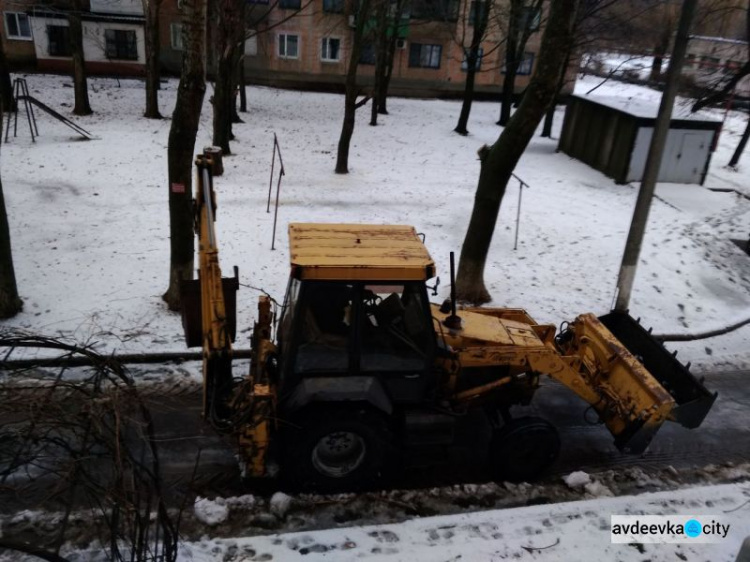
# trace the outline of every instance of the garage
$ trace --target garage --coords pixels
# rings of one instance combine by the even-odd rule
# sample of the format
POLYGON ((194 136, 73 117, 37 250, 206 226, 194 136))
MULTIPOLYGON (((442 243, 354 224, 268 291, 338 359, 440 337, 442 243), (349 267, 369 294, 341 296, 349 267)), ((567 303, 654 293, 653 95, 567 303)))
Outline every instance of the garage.
MULTIPOLYGON (((581 96, 572 95, 567 107, 558 149, 574 158, 582 161, 622 184, 634 181, 641 181, 658 111, 658 104, 631 98, 581 96)), ((684 108, 676 108, 671 121, 658 178, 659 182, 703 184, 721 126, 721 121, 706 118, 703 114, 687 114, 684 108)))

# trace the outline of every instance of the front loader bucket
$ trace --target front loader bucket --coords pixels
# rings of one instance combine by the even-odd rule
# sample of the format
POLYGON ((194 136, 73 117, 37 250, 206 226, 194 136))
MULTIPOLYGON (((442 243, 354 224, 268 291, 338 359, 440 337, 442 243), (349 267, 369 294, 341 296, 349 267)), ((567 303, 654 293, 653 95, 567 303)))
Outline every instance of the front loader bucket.
POLYGON ((598 318, 599 320, 646 369, 673 398, 676 404, 668 418, 688 428, 696 428, 701 424, 715 401, 717 394, 709 392, 702 383, 695 378, 684 365, 644 328, 627 313, 612 312, 598 318))

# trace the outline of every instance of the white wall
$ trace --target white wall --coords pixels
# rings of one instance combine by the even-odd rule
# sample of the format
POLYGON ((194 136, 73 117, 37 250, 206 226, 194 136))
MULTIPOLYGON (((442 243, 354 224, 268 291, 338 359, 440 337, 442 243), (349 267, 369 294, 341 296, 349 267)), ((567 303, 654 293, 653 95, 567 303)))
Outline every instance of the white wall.
MULTIPOLYGON (((145 64, 145 42, 143 26, 136 24, 113 23, 107 22, 95 22, 83 21, 83 36, 84 56, 86 61, 97 62, 119 62, 115 60, 110 61, 106 56, 105 29, 136 30, 138 61, 120 61, 124 63, 139 64, 145 64)), ((69 57, 53 57, 48 54, 48 38, 46 29, 47 25, 68 26, 68 21, 64 19, 56 19, 37 17, 30 17, 34 40, 37 59, 69 60, 69 57)))
POLYGON ((143 7, 142 0, 90 0, 91 11, 97 13, 106 13, 129 14, 143 15, 143 7))

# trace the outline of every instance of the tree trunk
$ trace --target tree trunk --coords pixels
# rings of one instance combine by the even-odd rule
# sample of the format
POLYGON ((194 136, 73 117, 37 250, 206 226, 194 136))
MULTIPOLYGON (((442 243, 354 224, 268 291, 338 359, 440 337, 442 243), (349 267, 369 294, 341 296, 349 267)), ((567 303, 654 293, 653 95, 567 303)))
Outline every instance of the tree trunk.
POLYGON ((168 157, 170 232, 170 273, 169 286, 163 297, 171 310, 180 310, 180 281, 193 279, 194 252, 192 194, 192 178, 195 144, 205 90, 205 64, 206 0, 193 0, 184 4, 185 48, 181 75, 174 112, 172 116, 168 145, 168 157))
POLYGON ((354 130, 356 109, 365 103, 363 101, 358 104, 357 99, 359 91, 357 84, 357 69, 363 45, 365 24, 369 18, 371 0, 361 0, 356 16, 356 23, 352 38, 350 57, 345 83, 345 107, 343 123, 338 146, 335 174, 348 174, 348 161, 350 145, 354 130))
POLYGON ((68 15, 70 39, 70 48, 72 56, 73 66, 74 97, 75 99, 73 113, 80 116, 89 115, 93 113, 89 102, 83 45, 83 33, 81 16, 82 8, 82 0, 75 0, 72 11, 68 15))
POLYGON ((747 124, 740 141, 728 165, 731 167, 736 167, 743 152, 750 138, 750 115, 747 124))
POLYGON ((232 121, 234 114, 236 70, 238 66, 239 56, 239 47, 243 39, 245 29, 241 2, 237 0, 220 0, 217 12, 218 19, 216 43, 218 57, 216 78, 213 99, 213 137, 212 144, 222 148, 224 155, 232 154, 229 143, 232 137, 232 121))
POLYGON ((460 115, 454 131, 462 135, 467 135, 469 132, 467 128, 468 122, 473 101, 476 71, 475 67, 478 56, 478 46, 471 46, 470 52, 467 58, 467 62, 468 66, 463 99, 460 115))
POLYGON ((518 24, 520 16, 520 12, 523 6, 523 0, 511 0, 505 56, 505 70, 501 100, 501 109, 499 119, 497 125, 506 126, 510 118, 515 84, 515 79, 518 66, 518 41, 520 33, 518 24))
MULTIPOLYGON (((1 179, 0 182, 0 318, 8 318, 15 315, 22 310, 23 305, 23 301, 19 298, 16 281, 12 256, 12 252, 9 227, 1 179)), ((4 105, 0 109, 0 131, 2 131, 2 121, 4 105)), ((2 135, 0 135, 0 144, 2 141, 2 135)))
POLYGON ((160 77, 160 18, 161 0, 143 0, 143 9, 146 16, 145 37, 146 107, 144 117, 154 119, 162 119, 159 109, 158 96, 160 77))
POLYGON ((381 0, 376 5, 374 11, 374 15, 376 23, 376 60, 373 89, 372 94, 370 126, 376 126, 379 112, 378 103, 383 81, 384 82, 387 69, 388 46, 389 42, 388 35, 388 11, 390 4, 381 0))
POLYGON ((476 7, 473 32, 471 43, 466 57, 467 61, 467 73, 462 106, 458 122, 454 131, 462 135, 467 135, 469 131, 467 127, 473 101, 477 62, 479 61, 479 51, 481 43, 486 31, 491 6, 489 2, 482 3, 476 2, 476 7))
POLYGON ((566 54, 563 70, 560 76, 554 98, 546 112, 545 115, 541 137, 547 138, 551 138, 552 131, 556 107, 559 102, 562 89, 565 84, 566 75, 569 67, 572 54, 572 46, 566 54))
MULTIPOLYGON (((244 58, 240 61, 239 73, 239 77, 238 81, 239 89, 240 104, 239 111, 244 113, 247 112, 247 101, 246 86, 245 69, 244 58)), ((243 53, 245 48, 244 41, 242 47, 243 53)))
POLYGON ((17 110, 15 100, 13 96, 13 89, 8 65, 1 39, 0 42, 0 102, 2 105, 3 111, 14 112, 17 110))
POLYGON ((480 175, 470 222, 462 248, 457 277, 457 296, 461 300, 477 303, 487 302, 492 299, 484 284, 484 268, 502 199, 511 175, 533 135, 545 111, 554 98, 560 73, 564 71, 565 54, 573 41, 573 24, 578 0, 552 0, 546 28, 538 57, 538 66, 520 106, 493 145, 480 149, 480 175))
POLYGON ((388 115, 387 104, 387 100, 390 82, 392 75, 394 64, 397 37, 394 37, 389 40, 387 58, 385 72, 383 78, 379 84, 376 94, 377 110, 380 115, 388 115))
POLYGON ((655 46, 653 59, 649 79, 652 82, 658 82, 661 77, 663 61, 665 55, 668 51, 672 35, 673 29, 672 22, 669 20, 669 24, 664 26, 662 33, 656 46, 655 46))
POLYGON ((540 136, 544 138, 551 138, 551 134, 554 122, 554 117, 556 109, 557 101, 557 96, 545 113, 542 131, 540 136))

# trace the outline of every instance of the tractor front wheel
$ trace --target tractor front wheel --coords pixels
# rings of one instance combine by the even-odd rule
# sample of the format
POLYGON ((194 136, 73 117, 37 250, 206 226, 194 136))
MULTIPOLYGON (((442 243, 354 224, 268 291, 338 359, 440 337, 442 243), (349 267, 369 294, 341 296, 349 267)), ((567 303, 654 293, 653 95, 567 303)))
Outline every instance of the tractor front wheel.
POLYGON ((496 432, 492 438, 489 456, 494 479, 514 482, 529 481, 538 478, 557 458, 560 448, 560 440, 556 428, 549 422, 542 418, 530 416, 511 420, 496 432))

